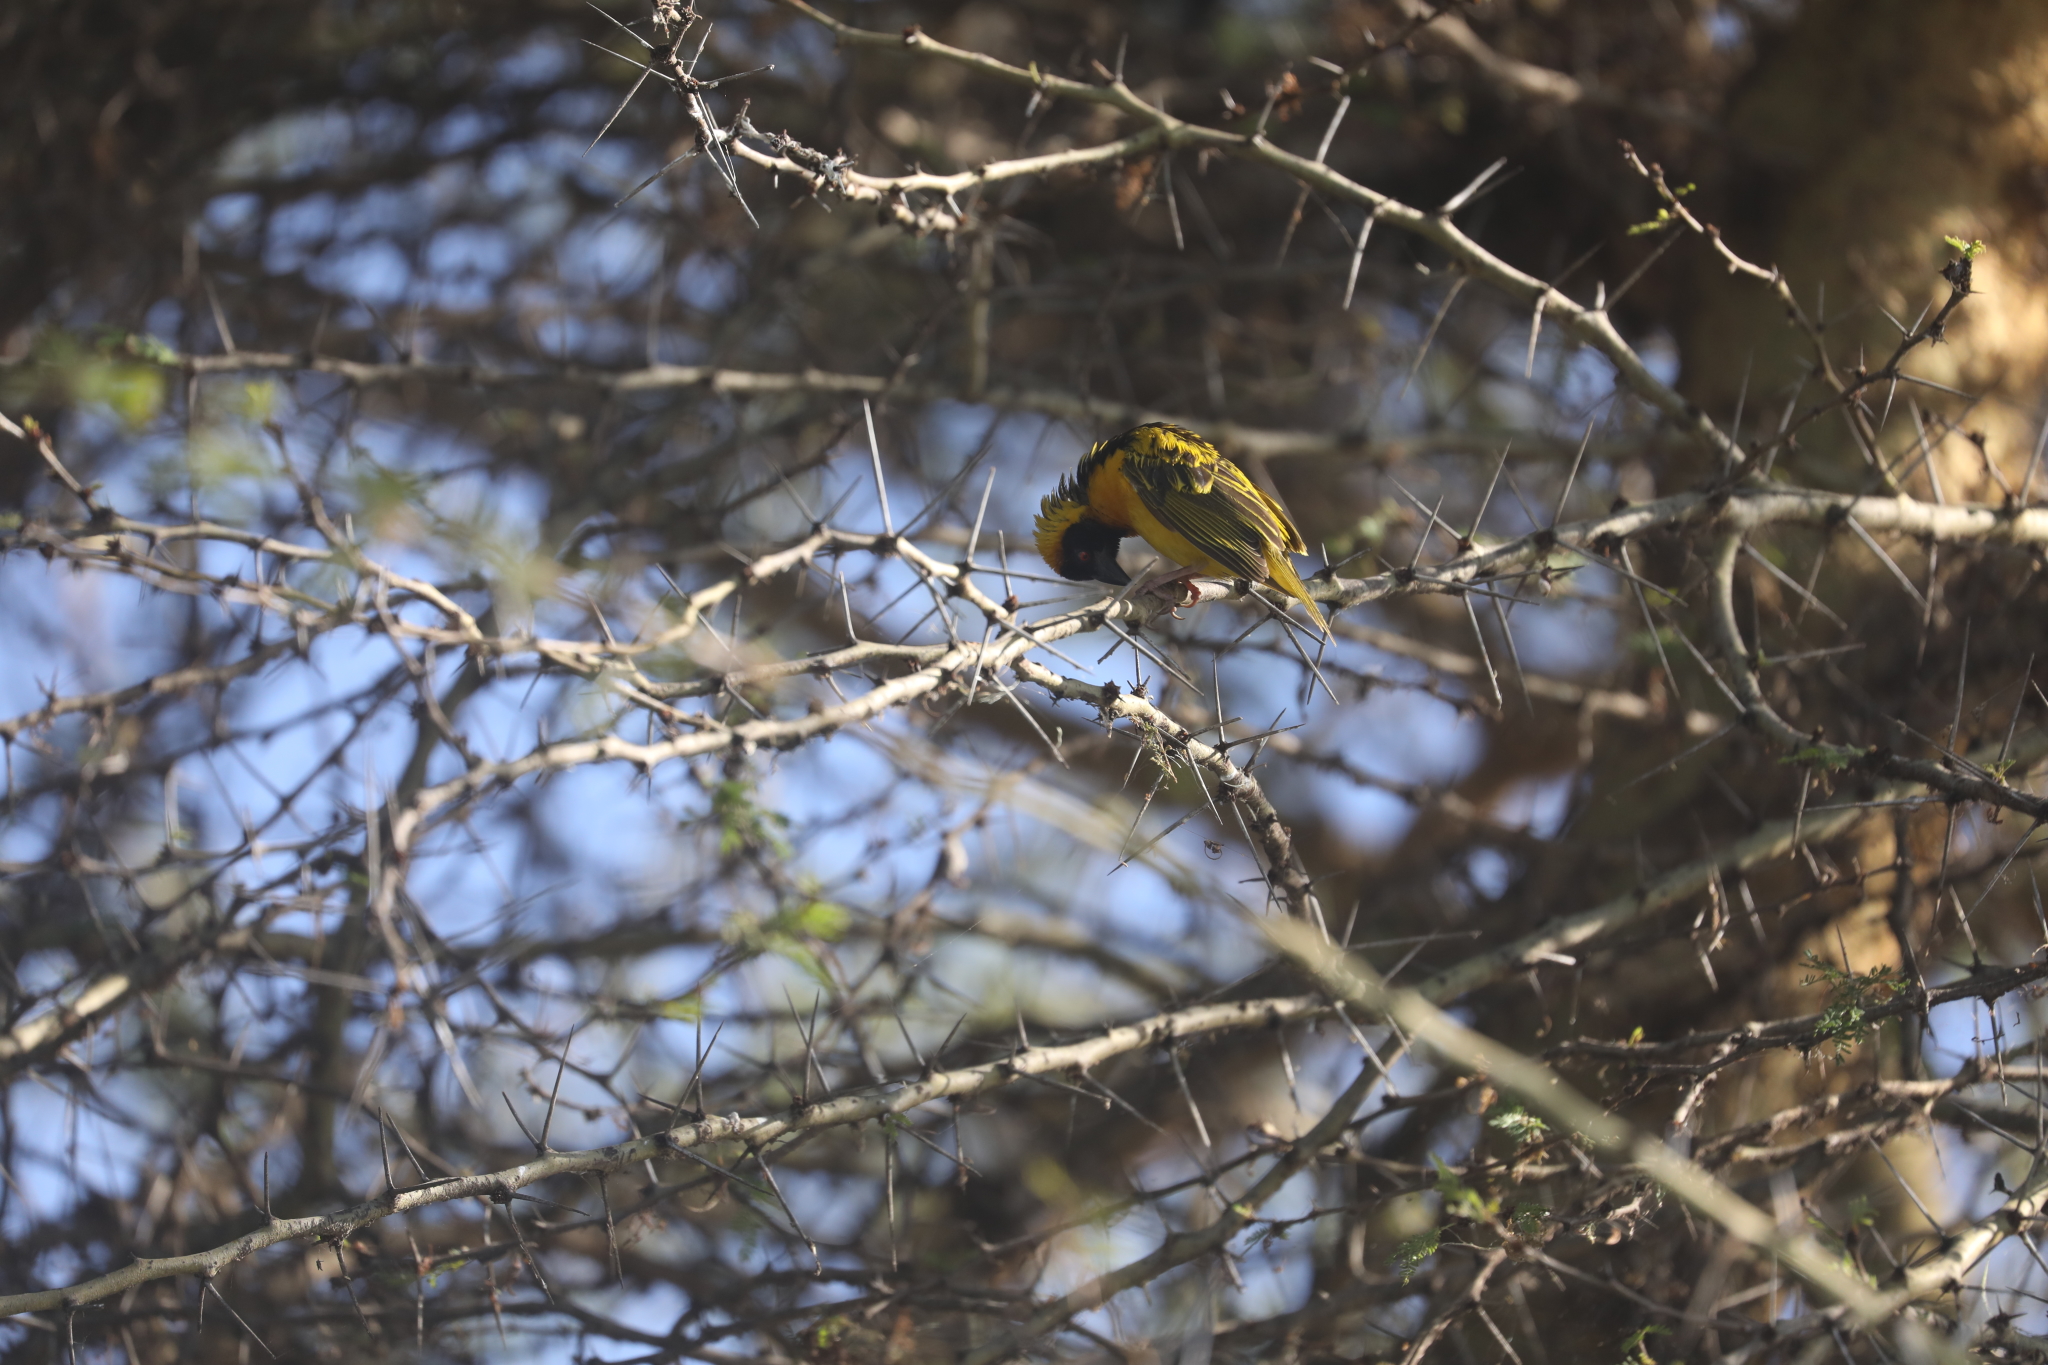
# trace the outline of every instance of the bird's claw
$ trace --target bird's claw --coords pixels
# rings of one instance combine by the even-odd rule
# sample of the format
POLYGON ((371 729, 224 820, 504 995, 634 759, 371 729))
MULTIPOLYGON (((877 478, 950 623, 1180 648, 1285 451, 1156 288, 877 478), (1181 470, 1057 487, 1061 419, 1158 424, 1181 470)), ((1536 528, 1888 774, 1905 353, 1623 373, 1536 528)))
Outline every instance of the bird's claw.
POLYGON ((1201 599, 1200 589, 1187 579, 1162 581, 1149 590, 1169 600, 1169 616, 1176 620, 1184 619, 1181 615, 1181 611, 1198 603, 1201 599))

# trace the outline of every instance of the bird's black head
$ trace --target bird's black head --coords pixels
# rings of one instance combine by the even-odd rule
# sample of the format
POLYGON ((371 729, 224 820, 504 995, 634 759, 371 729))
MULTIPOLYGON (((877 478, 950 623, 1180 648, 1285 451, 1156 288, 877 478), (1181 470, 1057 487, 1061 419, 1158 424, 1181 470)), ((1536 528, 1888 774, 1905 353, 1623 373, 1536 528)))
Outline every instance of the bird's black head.
POLYGON ((1130 584, 1130 578, 1120 565, 1117 557, 1122 535, 1105 523, 1083 515, 1069 526, 1060 540, 1060 558, 1056 568, 1063 577, 1073 580, 1091 580, 1117 586, 1130 584))

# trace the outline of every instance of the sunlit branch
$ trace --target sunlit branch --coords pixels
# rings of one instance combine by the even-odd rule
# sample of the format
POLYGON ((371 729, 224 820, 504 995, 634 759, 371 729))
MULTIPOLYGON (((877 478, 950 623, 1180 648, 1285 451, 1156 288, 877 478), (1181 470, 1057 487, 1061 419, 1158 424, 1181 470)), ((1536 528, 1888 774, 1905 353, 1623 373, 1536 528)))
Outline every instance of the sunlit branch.
POLYGON ((999 1060, 863 1090, 814 1103, 796 1114, 710 1117, 658 1134, 593 1149, 544 1153, 510 1168, 391 1190, 375 1199, 321 1216, 275 1219, 243 1236, 199 1252, 164 1258, 139 1258, 127 1267, 63 1288, 0 1296, 0 1317, 65 1308, 101 1300, 143 1283, 179 1276, 210 1277, 232 1262, 290 1240, 317 1243, 346 1237, 391 1215, 461 1199, 492 1200, 561 1175, 623 1171, 678 1150, 731 1142, 758 1149, 784 1136, 858 1124, 886 1116, 907 1114, 937 1100, 984 1094, 1024 1077, 1080 1071, 1170 1038, 1184 1038, 1323 1017, 1330 1007, 1317 996, 1268 998, 1199 1006, 1104 1029, 1081 1042, 1021 1049, 999 1060))

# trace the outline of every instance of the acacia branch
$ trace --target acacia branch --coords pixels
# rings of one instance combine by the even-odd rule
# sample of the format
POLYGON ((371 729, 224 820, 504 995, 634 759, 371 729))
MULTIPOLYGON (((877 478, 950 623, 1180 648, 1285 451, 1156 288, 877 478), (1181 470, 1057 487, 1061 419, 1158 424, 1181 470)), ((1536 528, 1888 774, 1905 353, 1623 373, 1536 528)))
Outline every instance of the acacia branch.
POLYGON ((1903 373, 1901 363, 1916 347, 1940 341, 1951 314, 1971 295, 1968 271, 1952 280, 1949 295, 1935 315, 1910 329, 1900 326, 1900 338, 1890 358, 1872 370, 1859 364, 1853 374, 1843 375, 1828 351, 1822 325, 1805 311, 1778 267, 1762 268, 1733 251, 1723 239, 1718 227, 1700 221, 1667 182, 1661 166, 1644 163, 1632 145, 1622 142, 1625 158, 1634 170, 1651 183, 1664 205, 1663 218, 1706 240, 1731 272, 1763 283, 1805 337, 1814 357, 1815 368, 1835 396, 1788 421, 1775 435, 1752 442, 1752 455, 1760 455, 1793 439, 1799 431, 1828 412, 1840 408, 1845 412, 1858 446, 1877 471, 1884 488, 1898 492, 1893 470, 1883 461, 1877 430, 1859 401, 1863 393, 1879 385, 1913 378, 1903 373))
MULTIPOLYGON (((2024 813, 2039 822, 2048 820, 2048 799, 2016 789, 1976 765, 1944 753, 1942 761, 1906 758, 1880 745, 1868 749, 1823 742, 1801 733, 1781 718, 1763 695, 1755 661, 1744 644, 1733 608, 1733 569, 1741 547, 1742 531, 1731 528, 1717 539, 1712 555, 1710 581, 1711 623, 1744 711, 1743 719, 1778 747, 1789 749, 1821 767, 1866 771, 1907 780, 1945 793, 1953 800, 1978 801, 2024 813)), ((1869 499, 1873 502, 1905 501, 1869 499)))
POLYGON ((995 1365, 1015 1355, 1020 1348, 1129 1289, 1148 1284, 1170 1270, 1225 1248, 1294 1175, 1307 1166, 1319 1149, 1338 1138, 1380 1074, 1367 1063, 1314 1127, 1293 1142, 1287 1151, 1240 1197, 1229 1202, 1213 1222, 1198 1229, 1170 1234, 1156 1250, 1084 1284, 1042 1308, 1015 1331, 963 1355, 960 1365, 995 1365))
POLYGON ((1312 889, 1313 883, 1295 848, 1291 834, 1255 779, 1228 757, 1227 749, 1205 743, 1142 695, 1124 690, 1114 684, 1097 685, 1075 682, 1025 658, 1015 664, 1018 677, 1044 687, 1056 699, 1080 700, 1096 707, 1105 721, 1129 719, 1159 737, 1188 762, 1215 779, 1217 796, 1244 809, 1252 835, 1265 857, 1268 882, 1289 913, 1320 924, 1320 913, 1312 889))
MULTIPOLYGON (((965 388, 951 383, 821 370, 755 371, 661 363, 619 371, 574 364, 495 365, 478 362, 362 361, 309 352, 239 350, 232 353, 165 358, 164 367, 189 376, 282 372, 330 375, 360 387, 387 387, 410 382, 489 390, 512 389, 528 392, 540 386, 557 385, 609 395, 649 394, 693 389, 719 395, 813 394, 875 398, 892 395, 915 401, 962 398, 965 388)), ((1339 455, 1388 466, 1428 453, 1494 454, 1502 441, 1497 432, 1451 429, 1414 433, 1366 434, 1260 427, 1224 418, 1209 418, 1065 391, 989 385, 974 400, 1000 410, 1038 413, 1083 423, 1125 427, 1160 421, 1199 428, 1223 450, 1251 458, 1339 455)), ((1537 435, 1517 435, 1514 452, 1520 458, 1569 456, 1577 445, 1537 435)))
POLYGON ((1599 1151, 1628 1158, 1673 1195, 1744 1242, 1773 1255, 1866 1326, 1883 1320, 1891 1308, 1867 1283, 1844 1269, 1839 1258, 1798 1225, 1781 1225, 1659 1139, 1600 1109, 1567 1084, 1550 1068, 1456 1022, 1415 990, 1390 988, 1369 964, 1340 950, 1296 923, 1276 919, 1266 922, 1267 933, 1282 950, 1346 1003, 1390 1019, 1466 1073, 1481 1076, 1599 1151))
POLYGON ((203 1251, 165 1258, 138 1258, 132 1265, 67 1287, 0 1296, 0 1316, 72 1308, 119 1294, 136 1285, 187 1274, 210 1278, 229 1264, 268 1247, 295 1240, 317 1243, 339 1240, 392 1215, 459 1199, 499 1199, 555 1176, 618 1172, 670 1153, 734 1141, 757 1151, 788 1135, 846 1126, 913 1111, 936 1100, 984 1094, 1026 1077, 1085 1071, 1110 1059, 1169 1040, 1320 1018, 1331 1012, 1328 1002, 1316 996, 1266 998, 1192 1007, 1117 1026, 1072 1044, 1023 1048, 999 1060, 855 1091, 780 1115, 707 1117, 666 1132, 598 1148, 538 1154, 533 1160, 493 1172, 448 1178, 387 1192, 376 1198, 325 1215, 273 1219, 242 1236, 203 1251))
MULTIPOLYGON (((903 48, 947 60, 993 78, 1035 89, 1044 97, 1065 97, 1108 104, 1152 127, 1111 147, 1142 143, 1143 148, 1212 150, 1263 162, 1334 200, 1367 206, 1374 218, 1432 242, 1476 278, 1486 281, 1525 307, 1540 307, 1574 337, 1607 357, 1627 386, 1677 427, 1736 465, 1744 458, 1735 443, 1704 413, 1657 377, 1615 328, 1604 307, 1585 307, 1544 281, 1519 270, 1484 249, 1455 225, 1449 212, 1417 209, 1349 179, 1319 160, 1286 151, 1267 140, 1260 124, 1244 134, 1190 124, 1139 98, 1119 79, 1098 87, 1020 67, 936 41, 914 27, 898 36, 863 30, 834 19, 801 0, 779 1, 829 28, 842 43, 903 48)), ((1008 162, 940 178, 950 193, 999 176, 1040 173, 1023 162, 1008 162)), ((878 198, 914 191, 926 177, 862 177, 860 193, 878 198)), ((793 164, 775 169, 807 179, 814 191, 833 188, 825 176, 793 164)), ((1099 146, 1060 155, 1075 165, 1103 149, 1099 146)))

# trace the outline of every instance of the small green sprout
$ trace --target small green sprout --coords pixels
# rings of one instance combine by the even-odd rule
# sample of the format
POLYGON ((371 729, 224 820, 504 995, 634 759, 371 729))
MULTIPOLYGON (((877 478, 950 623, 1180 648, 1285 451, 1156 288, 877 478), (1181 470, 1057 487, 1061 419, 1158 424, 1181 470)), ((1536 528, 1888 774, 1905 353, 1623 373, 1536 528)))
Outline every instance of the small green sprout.
POLYGON ((1423 1263, 1435 1255, 1439 1248, 1440 1230, 1434 1229, 1407 1239, 1399 1244, 1389 1261, 1390 1268, 1399 1273, 1403 1286, 1410 1282, 1423 1263))

